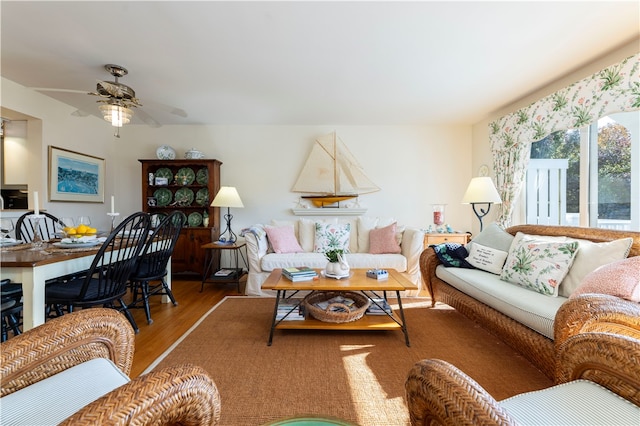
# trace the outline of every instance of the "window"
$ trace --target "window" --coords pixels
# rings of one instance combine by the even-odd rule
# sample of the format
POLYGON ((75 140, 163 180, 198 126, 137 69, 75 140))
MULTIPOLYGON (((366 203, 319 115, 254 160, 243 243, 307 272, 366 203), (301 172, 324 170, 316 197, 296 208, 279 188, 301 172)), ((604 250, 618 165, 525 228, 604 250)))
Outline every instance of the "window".
POLYGON ((640 230, 640 126, 639 122, 640 112, 635 111, 602 117, 598 122, 582 128, 556 132, 531 145, 531 162, 528 172, 526 192, 527 223, 543 223, 631 230, 640 230), (565 159, 564 166, 541 162, 536 159, 565 159), (552 211, 560 212, 555 220, 552 211))

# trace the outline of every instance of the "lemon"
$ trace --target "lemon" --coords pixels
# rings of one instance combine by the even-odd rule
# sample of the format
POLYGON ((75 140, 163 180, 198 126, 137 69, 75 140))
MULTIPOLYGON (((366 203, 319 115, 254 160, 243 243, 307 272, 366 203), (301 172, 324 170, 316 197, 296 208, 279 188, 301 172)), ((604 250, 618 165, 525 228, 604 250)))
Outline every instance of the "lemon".
POLYGON ((76 233, 76 229, 74 228, 68 227, 70 228, 65 228, 65 230, 66 234, 71 235, 75 235, 76 233))
POLYGON ((76 233, 81 234, 86 234, 87 232, 88 227, 86 225, 82 224, 76 227, 76 233))
POLYGON ((87 234, 95 234, 97 233, 97 229, 96 228, 88 227, 86 231, 87 234))

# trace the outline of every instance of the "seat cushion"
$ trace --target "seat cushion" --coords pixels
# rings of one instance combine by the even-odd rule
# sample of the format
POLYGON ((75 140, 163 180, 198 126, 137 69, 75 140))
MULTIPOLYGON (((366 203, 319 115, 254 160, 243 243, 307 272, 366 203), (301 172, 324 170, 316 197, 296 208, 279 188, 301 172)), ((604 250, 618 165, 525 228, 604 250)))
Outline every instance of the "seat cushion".
POLYGON ((0 399, 0 425, 54 425, 59 423, 88 404, 117 388, 129 382, 129 378, 110 360, 103 358, 97 358, 73 367, 39 382, 6 396, 0 399))
POLYGON ((520 425, 640 425, 640 407, 635 405, 596 383, 584 380, 577 380, 538 391, 521 394, 504 400, 499 403, 520 425))
POLYGON ((449 268, 439 265, 436 270, 437 277, 464 293, 551 339, 554 339, 554 322, 556 314, 560 307, 568 298, 563 297, 550 297, 523 287, 500 280, 499 276, 477 269, 449 268))

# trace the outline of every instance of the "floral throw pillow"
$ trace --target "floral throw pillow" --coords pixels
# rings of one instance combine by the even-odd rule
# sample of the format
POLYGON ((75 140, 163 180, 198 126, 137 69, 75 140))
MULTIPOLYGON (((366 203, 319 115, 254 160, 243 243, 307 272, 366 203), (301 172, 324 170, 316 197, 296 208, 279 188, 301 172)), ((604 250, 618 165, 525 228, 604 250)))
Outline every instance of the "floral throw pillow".
POLYGON ((336 249, 342 249, 345 253, 349 252, 350 235, 351 225, 348 223, 343 224, 327 223, 321 223, 319 222, 315 224, 315 233, 314 252, 324 253, 329 250, 336 249))
POLYGON ((578 242, 546 242, 524 239, 518 240, 516 239, 511 247, 500 277, 501 280, 513 283, 545 295, 557 297, 559 285, 567 274, 578 249, 578 242))

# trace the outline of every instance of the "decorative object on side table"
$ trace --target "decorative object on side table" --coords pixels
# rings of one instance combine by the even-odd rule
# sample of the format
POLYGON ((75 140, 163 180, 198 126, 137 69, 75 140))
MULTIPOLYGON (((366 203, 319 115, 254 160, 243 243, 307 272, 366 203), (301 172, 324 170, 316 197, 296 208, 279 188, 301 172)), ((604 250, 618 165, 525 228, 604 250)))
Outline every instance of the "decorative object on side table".
POLYGON ((244 206, 235 187, 222 186, 216 195, 211 204, 212 207, 227 207, 227 212, 224 216, 226 223, 226 228, 220 235, 219 242, 233 244, 238 238, 231 228, 231 221, 233 217, 230 213, 230 207, 239 208, 243 208, 244 206))
POLYGON ((372 278, 377 280, 381 280, 388 279, 389 275, 387 270, 381 269, 370 269, 372 270, 367 270, 366 275, 367 277, 372 278))
POLYGON ((476 215, 480 223, 480 231, 483 231, 483 225, 482 218, 488 214, 490 210, 491 204, 501 204, 501 199, 491 178, 487 176, 483 177, 476 177, 472 179, 462 199, 462 204, 471 204, 476 215), (483 208, 477 208, 478 204, 487 204, 486 212, 483 208))
POLYGON ((185 154, 184 158, 187 159, 203 159, 204 157, 204 153, 195 149, 196 148, 191 148, 191 149, 185 152, 185 154))
POLYGON ((433 222, 436 226, 440 226, 444 224, 445 222, 445 210, 446 204, 433 204, 433 222))

